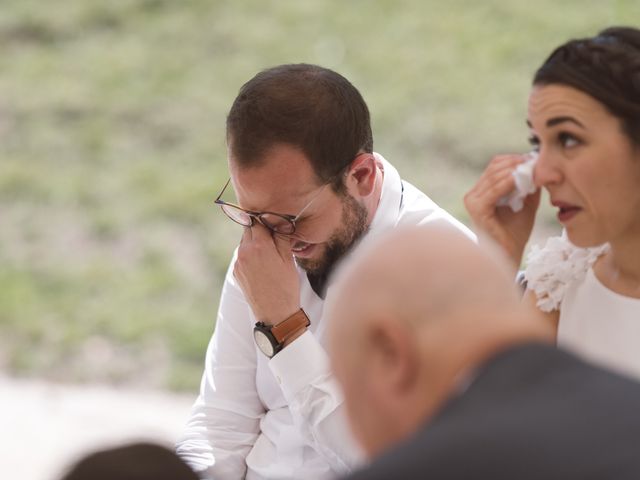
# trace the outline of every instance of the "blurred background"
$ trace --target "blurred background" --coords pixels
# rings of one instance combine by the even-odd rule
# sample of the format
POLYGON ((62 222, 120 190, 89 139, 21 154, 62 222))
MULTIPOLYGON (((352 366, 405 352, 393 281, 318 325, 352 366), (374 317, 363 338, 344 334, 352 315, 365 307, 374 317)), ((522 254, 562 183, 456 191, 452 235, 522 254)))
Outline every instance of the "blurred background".
MULTIPOLYGON (((50 403, 73 397, 76 407, 58 407, 72 418, 84 407, 111 398, 99 409, 84 412, 85 427, 59 432, 83 439, 96 428, 96 414, 112 427, 106 407, 132 414, 126 425, 148 428, 158 420, 159 437, 171 440, 185 419, 199 384, 206 345, 214 328, 221 283, 240 231, 211 203, 227 179, 224 123, 227 112, 240 86, 261 69, 281 63, 314 62, 341 72, 361 91, 372 112, 375 149, 396 165, 402 176, 422 189, 443 207, 468 223, 461 199, 494 153, 527 151, 526 104, 532 74, 554 47, 572 37, 590 35, 611 24, 640 25, 640 3, 636 0, 472 0, 335 1, 98 0, 0 0, 0 379, 0 401, 11 406, 4 419, 25 443, 33 439, 29 424, 42 436, 51 425, 50 403), (147 417, 141 425, 135 408, 158 408, 159 417, 147 417), (118 402, 129 391, 135 398, 134 407, 118 402), (21 408, 40 420, 23 423, 21 408), (149 398, 149 391, 178 392, 149 398)), ((32 457, 13 438, 14 449, 1 453, 15 469, 32 457)), ((553 216, 543 210, 537 226, 538 237, 557 231, 553 216)), ((73 446, 57 444, 56 459, 73 446)))

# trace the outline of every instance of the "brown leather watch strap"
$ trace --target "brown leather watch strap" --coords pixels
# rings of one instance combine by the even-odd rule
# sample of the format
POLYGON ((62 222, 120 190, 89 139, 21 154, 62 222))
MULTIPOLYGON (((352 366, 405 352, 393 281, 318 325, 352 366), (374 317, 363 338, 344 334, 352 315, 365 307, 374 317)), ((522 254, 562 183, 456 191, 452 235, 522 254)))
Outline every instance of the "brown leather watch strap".
POLYGON ((310 321, 302 308, 283 321, 275 325, 271 328, 271 332, 278 343, 284 343, 289 337, 298 331, 309 326, 310 325, 310 321))

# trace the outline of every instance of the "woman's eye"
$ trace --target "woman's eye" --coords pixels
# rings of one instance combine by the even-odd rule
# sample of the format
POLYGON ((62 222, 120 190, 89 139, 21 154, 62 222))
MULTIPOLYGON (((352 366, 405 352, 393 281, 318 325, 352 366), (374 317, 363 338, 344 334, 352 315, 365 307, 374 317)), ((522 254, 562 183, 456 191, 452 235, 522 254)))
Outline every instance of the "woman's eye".
POLYGON ((561 144, 564 148, 571 148, 577 146, 580 142, 576 137, 568 133, 559 133, 559 140, 561 144))
POLYGON ((529 137, 528 141, 531 147, 532 151, 537 152, 538 152, 540 147, 540 143, 539 139, 535 136, 534 137, 533 135, 529 137))

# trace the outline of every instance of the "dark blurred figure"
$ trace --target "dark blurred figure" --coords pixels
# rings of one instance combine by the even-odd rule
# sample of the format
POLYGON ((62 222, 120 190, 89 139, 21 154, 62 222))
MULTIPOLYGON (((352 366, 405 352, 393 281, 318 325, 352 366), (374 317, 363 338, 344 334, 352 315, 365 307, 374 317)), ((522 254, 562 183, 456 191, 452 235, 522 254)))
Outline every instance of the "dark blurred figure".
POLYGON ((147 443, 137 443, 108 449, 90 454, 78 462, 61 480, 198 480, 197 476, 173 451, 158 445, 147 443))

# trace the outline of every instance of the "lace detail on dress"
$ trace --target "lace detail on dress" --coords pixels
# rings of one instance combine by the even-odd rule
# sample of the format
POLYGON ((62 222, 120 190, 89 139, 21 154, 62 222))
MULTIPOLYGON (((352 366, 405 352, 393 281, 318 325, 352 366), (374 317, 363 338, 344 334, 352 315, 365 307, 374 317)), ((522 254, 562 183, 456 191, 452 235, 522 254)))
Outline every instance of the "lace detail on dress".
POLYGON ((550 237, 543 247, 533 246, 527 258, 527 267, 525 271, 525 277, 527 281, 527 288, 533 291, 537 298, 537 306, 544 312, 550 312, 558 309, 570 284, 575 281, 581 281, 585 276, 589 268, 593 265, 597 258, 608 250, 608 244, 590 248, 579 248, 570 243, 566 237, 550 237))

